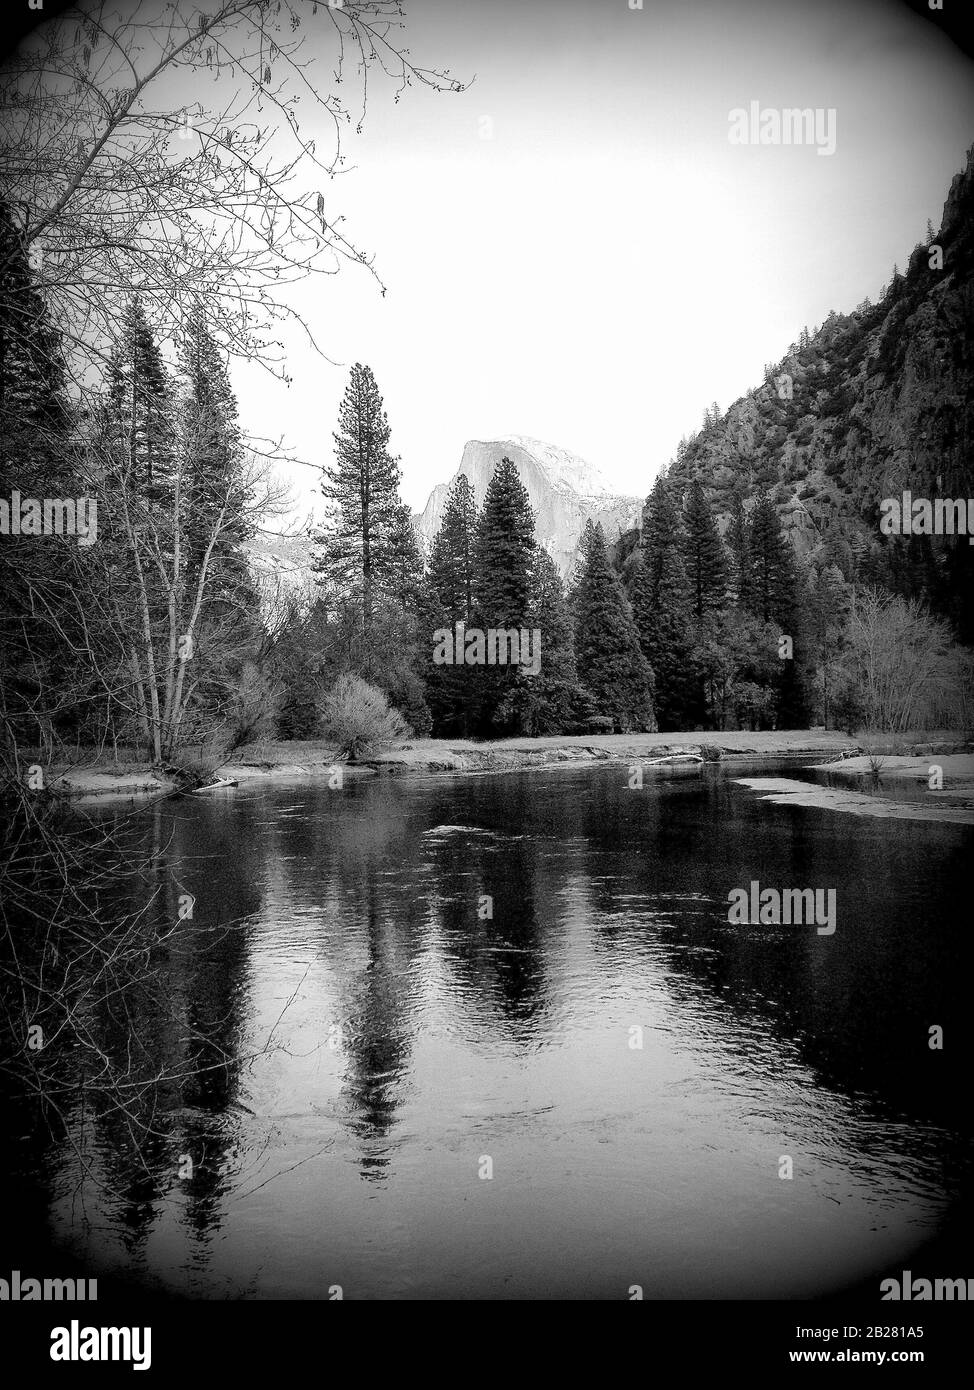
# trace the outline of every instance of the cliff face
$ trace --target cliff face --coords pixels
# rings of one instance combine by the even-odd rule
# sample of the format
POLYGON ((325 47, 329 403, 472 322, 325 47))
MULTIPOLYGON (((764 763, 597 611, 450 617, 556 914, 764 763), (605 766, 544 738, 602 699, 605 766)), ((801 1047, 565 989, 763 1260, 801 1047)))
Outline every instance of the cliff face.
POLYGON ((917 246, 876 306, 865 302, 849 314, 831 314, 821 328, 792 349, 768 373, 765 381, 687 443, 670 469, 678 481, 699 477, 725 524, 734 493, 748 499, 768 490, 799 550, 813 549, 825 533, 840 537, 852 555, 882 549, 878 526, 879 502, 908 488, 917 496, 968 497, 973 495, 974 375, 974 149, 963 172, 953 178, 941 224, 930 246, 917 246))
MULTIPOLYGON (((506 455, 515 463, 536 515, 535 538, 547 549, 565 578, 570 572, 576 559, 579 538, 587 520, 600 522, 610 543, 638 522, 640 499, 612 494, 596 469, 577 457, 548 444, 522 436, 513 436, 493 441, 468 440, 456 476, 463 474, 473 487, 477 505, 481 507, 495 466, 506 455)), ((422 513, 413 518, 416 530, 429 545, 439 527, 450 484, 440 484, 433 490, 422 513)))

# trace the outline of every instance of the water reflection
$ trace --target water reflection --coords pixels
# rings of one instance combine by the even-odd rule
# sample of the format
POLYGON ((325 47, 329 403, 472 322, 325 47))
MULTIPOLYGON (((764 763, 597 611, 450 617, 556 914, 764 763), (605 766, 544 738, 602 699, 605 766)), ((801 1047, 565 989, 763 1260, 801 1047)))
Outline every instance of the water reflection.
POLYGON ((630 787, 624 767, 489 777, 347 783, 341 793, 313 784, 247 786, 223 798, 159 803, 144 816, 156 926, 178 922, 180 893, 195 897, 193 913, 156 953, 154 984, 114 1000, 96 1024, 107 1054, 127 1061, 133 1109, 68 1115, 64 1141, 25 1140, 20 1159, 43 1187, 55 1227, 90 1263, 203 1295, 320 1296, 340 1282, 349 1296, 623 1297, 635 1281, 652 1297, 809 1296, 881 1268, 930 1233, 965 1181, 970 1158, 961 1049, 929 1050, 928 1026, 961 1035, 968 947, 957 917, 970 839, 961 827, 862 820, 766 804, 714 768, 630 787), (799 927, 729 927, 726 893, 754 879, 769 885, 836 887, 839 917, 833 938, 799 927), (792 1157, 795 1179, 778 1178, 780 1156, 792 1157))

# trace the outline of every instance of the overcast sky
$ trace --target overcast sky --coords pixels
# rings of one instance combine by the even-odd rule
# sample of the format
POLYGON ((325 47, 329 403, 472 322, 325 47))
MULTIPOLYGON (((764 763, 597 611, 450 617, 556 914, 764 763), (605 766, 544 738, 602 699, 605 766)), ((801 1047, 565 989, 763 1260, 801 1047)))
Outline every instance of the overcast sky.
MULTIPOLYGON (((434 484, 452 477, 467 439, 526 433, 576 452, 598 467, 618 491, 642 495, 713 399, 724 408, 754 384, 801 331, 877 292, 940 215, 949 183, 974 139, 974 91, 969 62, 930 24, 888 0, 682 0, 646 0, 641 12, 619 0, 405 0, 412 58, 476 80, 459 96, 413 88, 395 105, 392 85, 372 87, 364 132, 347 143, 356 170, 329 186, 329 217, 341 210, 356 241, 375 254, 388 294, 355 266, 300 291, 300 306, 335 365, 320 361, 294 333, 287 362, 293 385, 276 386, 250 367, 235 372, 245 422, 259 432, 282 429, 291 445, 318 465, 326 461, 349 363, 370 363, 385 399, 408 502, 418 510, 434 484), (742 146, 729 143, 729 112, 756 100, 764 107, 835 108, 836 150, 830 157, 809 146, 742 146)), ((297 469, 309 501, 315 478, 297 469)))

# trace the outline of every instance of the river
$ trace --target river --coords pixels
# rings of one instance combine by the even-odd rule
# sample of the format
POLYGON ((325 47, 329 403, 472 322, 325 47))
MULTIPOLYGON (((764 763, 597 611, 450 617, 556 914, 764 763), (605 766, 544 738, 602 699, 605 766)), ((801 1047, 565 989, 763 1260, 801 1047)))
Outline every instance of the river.
POLYGON ((59 1142, 24 1141, 55 1234, 90 1270, 198 1297, 513 1298, 804 1298, 835 1292, 909 1260, 940 1227, 971 1171, 967 1086, 955 1043, 966 1022, 970 951, 958 909, 965 895, 971 833, 960 826, 869 819, 769 804, 733 779, 782 769, 761 761, 650 774, 634 789, 624 765, 482 775, 249 784, 221 794, 157 801, 135 820, 148 861, 149 923, 171 934, 152 960, 156 989, 136 991, 105 1028, 106 1050, 130 1049, 139 1125, 77 1106, 59 1142), (727 894, 751 884, 835 889, 836 931, 826 936, 811 925, 730 925, 727 894), (929 1047, 932 1026, 944 1028, 944 1048, 929 1047))

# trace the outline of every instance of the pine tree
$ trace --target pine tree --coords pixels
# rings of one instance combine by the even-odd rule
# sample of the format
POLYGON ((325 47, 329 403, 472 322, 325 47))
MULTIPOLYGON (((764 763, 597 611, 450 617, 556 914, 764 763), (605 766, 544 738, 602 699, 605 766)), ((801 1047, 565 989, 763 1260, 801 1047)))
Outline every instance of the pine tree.
MULTIPOLYGON (((429 609, 426 618, 428 645, 432 643, 434 632, 446 628, 455 631, 458 623, 469 626, 473 620, 475 571, 474 558, 477 528, 477 511, 473 489, 465 475, 459 474, 450 488, 439 529, 431 546, 428 581, 429 609)), ((465 735, 469 733, 479 689, 475 671, 464 664, 430 665, 427 679, 428 698, 436 733, 465 735)))
POLYGON ((692 613, 689 586, 683 560, 684 541, 681 517, 666 479, 661 475, 656 481, 645 506, 641 539, 630 581, 629 591, 642 650, 655 676, 655 713, 661 730, 684 728, 698 722, 694 689, 692 613))
POLYGON ((494 468, 477 525, 474 550, 475 606, 480 627, 500 628, 520 626, 525 622, 530 603, 532 569, 535 549, 534 516, 527 493, 514 462, 506 456, 494 468))
POLYGON ((667 547, 656 570, 658 581, 654 587, 650 579, 648 566, 641 550, 630 577, 629 593, 641 648, 655 676, 654 709, 660 730, 665 731, 694 727, 699 720, 694 679, 695 672, 691 614, 687 582, 681 558, 676 547, 667 547))
POLYGON ((564 587, 556 565, 546 550, 540 545, 535 552, 529 629, 541 633, 540 668, 536 674, 526 676, 521 671, 500 713, 503 721, 525 736, 540 736, 571 733, 594 707, 578 680, 574 646, 575 637, 573 618, 564 594, 564 587))
POLYGON ((653 703, 653 672, 643 653, 631 607, 619 578, 610 563, 602 527, 588 520, 580 542, 581 556, 573 597, 576 660, 579 677, 598 711, 611 715, 618 729, 654 730, 656 725, 653 703))
MULTIPOLYGON (((52 326, 29 264, 16 223, 7 206, 0 201, 0 496, 11 507, 14 490, 29 498, 74 498, 91 492, 90 482, 82 479, 73 418, 65 388, 66 374, 61 339, 52 326)), ((71 662, 78 615, 73 600, 77 590, 77 567, 85 562, 72 542, 38 541, 31 535, 7 534, 0 539, 0 591, 4 595, 0 615, 0 699, 4 710, 3 737, 14 735, 35 746, 51 733, 69 733, 88 712, 76 695, 61 699, 78 673, 71 662), (57 613, 57 625, 46 620, 49 613, 57 613)), ((5 749, 8 769, 17 765, 13 750, 5 749)), ((93 629, 97 615, 89 613, 88 620, 93 629)))
POLYGON ((452 485, 447 498, 440 526, 431 546, 429 568, 430 585, 442 614, 452 623, 459 621, 469 624, 472 618, 474 573, 474 550, 477 522, 477 512, 473 488, 465 475, 459 474, 452 485))
POLYGON ((138 296, 132 296, 123 318, 120 335, 111 351, 107 375, 107 387, 99 423, 99 448, 112 471, 148 504, 160 506, 164 512, 170 508, 176 464, 177 430, 174 386, 138 296))
MULTIPOLYGON (((534 514, 515 462, 505 456, 494 468, 477 524, 474 545, 474 578, 473 591, 475 625, 482 630, 529 628, 535 555, 534 514)), ((484 732, 498 732, 508 717, 505 704, 517 679, 517 667, 496 665, 479 668, 475 683, 478 689, 476 720, 484 732)))
POLYGON ((734 495, 727 538, 731 561, 731 578, 736 597, 736 604, 739 609, 749 610, 751 606, 751 588, 749 524, 740 493, 734 495))
POLYGON ((781 531, 776 509, 766 494, 758 500, 750 516, 749 607, 762 622, 776 624, 784 636, 791 639, 792 656, 782 660, 778 692, 778 717, 780 727, 798 728, 806 725, 809 715, 809 687, 811 676, 805 612, 799 598, 804 587, 793 550, 781 531))
POLYGON ((317 553, 313 567, 340 594, 354 593, 361 605, 363 631, 368 645, 377 599, 384 590, 394 563, 393 537, 400 523, 399 462, 389 451, 390 428, 377 385, 369 366, 354 364, 339 412, 339 427, 334 436, 336 461, 323 469, 322 492, 329 506, 328 516, 316 539, 317 553))
POLYGON ((237 421, 237 403, 229 381, 225 361, 201 314, 197 312, 190 317, 181 347, 180 364, 184 385, 181 416, 184 459, 183 500, 187 515, 186 530, 193 568, 198 566, 218 524, 221 511, 230 499, 229 509, 239 515, 231 527, 221 531, 210 556, 213 569, 232 568, 236 582, 242 578, 245 567, 239 548, 252 532, 239 514, 238 503, 243 499, 243 445, 237 421))
POLYGON ((768 496, 764 495, 758 500, 749 517, 748 535, 749 545, 747 572, 748 607, 764 622, 773 621, 787 627, 793 612, 796 599, 794 569, 790 549, 781 531, 776 509, 768 496))
POLYGON ((683 555, 685 572, 689 582, 692 611, 699 628, 707 613, 722 607, 726 596, 727 575, 724 549, 701 485, 698 479, 693 479, 688 490, 683 513, 683 555))
POLYGON ((821 699, 822 721, 827 729, 834 712, 835 698, 841 677, 840 659, 845 645, 846 623, 851 600, 851 592, 838 566, 833 563, 812 571, 809 577, 808 594, 808 626, 815 684, 821 699))
POLYGON ((390 533, 387 572, 384 585, 387 597, 401 612, 417 615, 426 599, 426 585, 423 552, 413 524, 409 508, 404 504, 400 506, 390 533))

